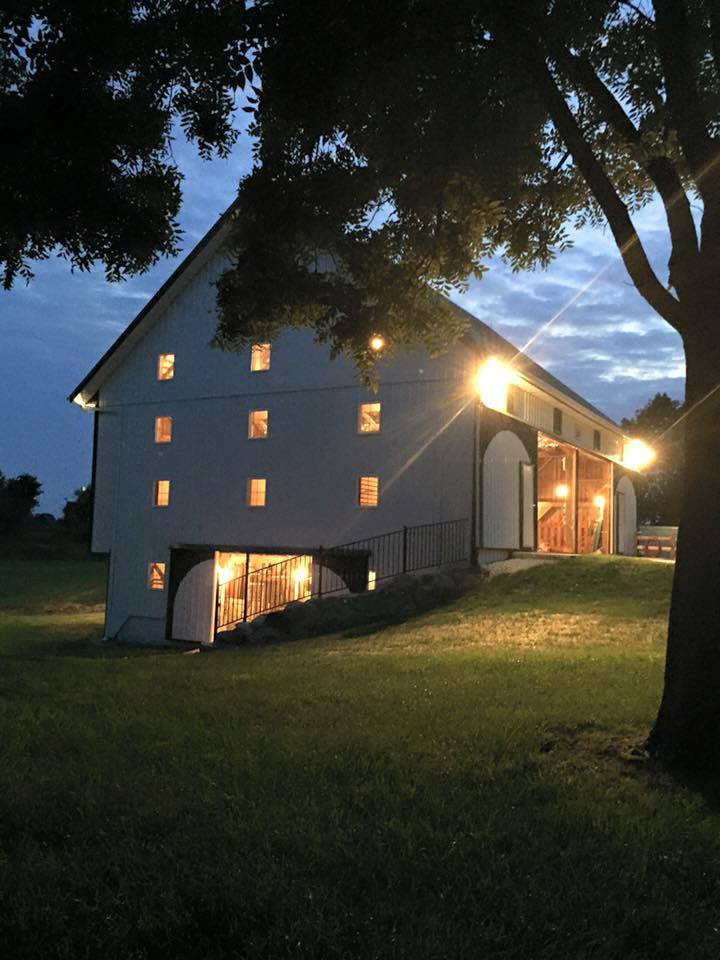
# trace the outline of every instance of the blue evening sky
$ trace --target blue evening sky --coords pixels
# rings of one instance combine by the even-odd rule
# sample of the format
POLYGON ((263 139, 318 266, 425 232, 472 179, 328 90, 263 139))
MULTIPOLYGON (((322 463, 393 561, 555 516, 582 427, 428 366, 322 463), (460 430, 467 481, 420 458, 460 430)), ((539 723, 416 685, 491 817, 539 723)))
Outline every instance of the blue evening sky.
MULTIPOLYGON (((162 261, 146 274, 119 284, 107 284, 101 270, 71 274, 65 260, 55 259, 36 265, 34 281, 0 294, 0 471, 11 477, 22 471, 37 475, 45 490, 38 510, 58 514, 75 488, 91 480, 92 416, 66 401, 69 393, 232 200, 240 177, 250 166, 250 150, 247 138, 241 138, 229 159, 202 162, 191 145, 177 139, 174 152, 185 177, 181 223, 184 233, 181 257, 162 261)), ((631 285, 609 233, 588 228, 575 233, 575 247, 558 258, 548 271, 513 275, 502 263, 491 262, 489 273, 457 301, 520 348, 559 311, 561 315, 530 344, 528 354, 614 419, 629 416, 660 390, 682 400, 684 384, 684 364, 680 339, 645 303, 631 285)), ((661 279, 666 278, 663 210, 653 203, 637 217, 644 242, 661 279)))

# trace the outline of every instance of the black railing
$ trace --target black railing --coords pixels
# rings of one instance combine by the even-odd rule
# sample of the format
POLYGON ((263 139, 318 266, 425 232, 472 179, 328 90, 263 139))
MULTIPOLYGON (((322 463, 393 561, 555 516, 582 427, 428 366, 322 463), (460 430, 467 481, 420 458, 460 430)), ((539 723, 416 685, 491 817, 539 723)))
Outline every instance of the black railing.
POLYGON ((301 601, 347 591, 355 593, 373 589, 378 583, 398 575, 460 562, 469 558, 469 520, 463 519, 417 526, 407 526, 389 533, 327 548, 319 547, 306 553, 255 569, 251 567, 250 553, 245 554, 243 575, 218 583, 216 629, 223 630, 235 624, 278 609, 295 600, 301 601))

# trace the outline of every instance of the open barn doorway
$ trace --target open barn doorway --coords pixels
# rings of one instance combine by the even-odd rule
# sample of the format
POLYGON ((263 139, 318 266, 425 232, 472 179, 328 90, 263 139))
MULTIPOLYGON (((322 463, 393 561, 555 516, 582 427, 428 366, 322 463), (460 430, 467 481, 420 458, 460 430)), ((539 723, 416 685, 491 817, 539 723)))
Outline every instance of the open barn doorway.
POLYGON ((612 464, 608 461, 548 435, 539 432, 537 471, 538 551, 552 553, 611 553, 612 510, 612 464))

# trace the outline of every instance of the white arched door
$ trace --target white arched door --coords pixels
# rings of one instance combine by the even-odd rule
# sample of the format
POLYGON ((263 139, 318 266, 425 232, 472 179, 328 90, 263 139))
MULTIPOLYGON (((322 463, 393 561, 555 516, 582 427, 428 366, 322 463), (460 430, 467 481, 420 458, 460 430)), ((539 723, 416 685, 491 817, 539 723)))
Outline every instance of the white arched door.
POLYGON ((509 430, 504 430, 495 435, 486 449, 482 464, 482 546, 486 548, 507 549, 534 549, 535 543, 534 515, 534 469, 529 456, 521 440, 509 430))
POLYGON ((615 549, 616 553, 633 557, 636 553, 637 507, 635 490, 632 482, 628 476, 623 476, 616 485, 615 501, 616 533, 616 544, 615 549))
POLYGON ((215 558, 199 562, 187 572, 178 586, 173 605, 172 639, 188 641, 196 643, 208 643, 213 641, 214 619, 214 611, 216 599, 216 587, 215 558))

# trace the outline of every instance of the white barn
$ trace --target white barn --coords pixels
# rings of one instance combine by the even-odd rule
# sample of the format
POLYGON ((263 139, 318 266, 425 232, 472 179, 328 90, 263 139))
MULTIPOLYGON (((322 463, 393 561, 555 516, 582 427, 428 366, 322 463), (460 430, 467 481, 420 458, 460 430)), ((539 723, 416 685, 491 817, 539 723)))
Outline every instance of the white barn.
MULTIPOLYGON (((635 495, 628 470, 634 447, 618 426, 472 316, 466 336, 437 359, 417 350, 380 356, 378 393, 363 388, 350 361, 335 358, 306 331, 286 330, 273 344, 259 344, 244 354, 224 353, 208 346, 216 326, 214 281, 225 267, 221 218, 69 397, 95 414, 93 481, 95 493, 92 550, 110 554, 106 636, 147 642, 169 638, 211 643, 218 627, 254 614, 248 596, 248 574, 272 564, 283 583, 272 604, 317 593, 339 570, 332 547, 403 530, 402 562, 408 570, 408 548, 417 554, 414 568, 452 560, 485 561, 517 551, 635 553, 635 495), (244 576, 244 596, 231 595, 227 582, 240 583, 244 576), (427 550, 429 541, 446 544, 439 555, 427 550)), ((340 585, 362 590, 397 570, 378 555, 392 540, 368 540, 360 584, 357 571, 340 585)), ((270 607, 266 595, 264 605, 256 598, 255 613, 270 607)))

